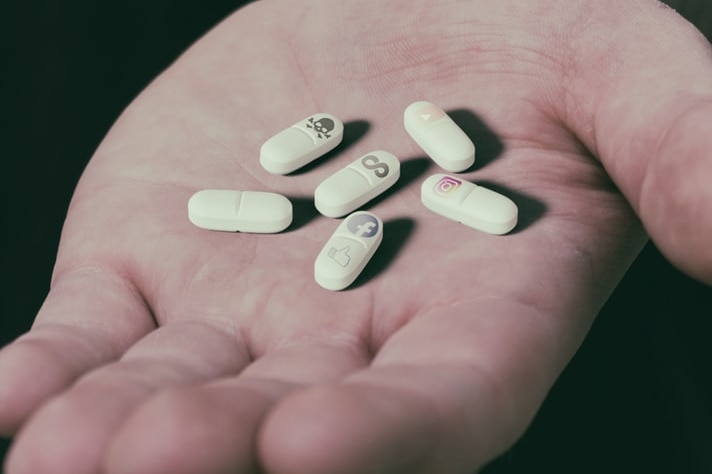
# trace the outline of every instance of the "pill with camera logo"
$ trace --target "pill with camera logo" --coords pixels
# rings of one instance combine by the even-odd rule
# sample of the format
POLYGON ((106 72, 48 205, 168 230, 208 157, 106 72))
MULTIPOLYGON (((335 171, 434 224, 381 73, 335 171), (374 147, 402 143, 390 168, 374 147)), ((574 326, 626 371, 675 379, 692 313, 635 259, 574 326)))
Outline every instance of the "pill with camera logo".
POLYGON ((273 136, 264 142, 260 150, 260 162, 263 168, 270 173, 282 175, 290 173, 302 167, 336 147, 343 140, 344 125, 336 116, 326 113, 318 113, 298 122, 273 136))
POLYGON ((421 199, 425 207, 438 214, 484 232, 497 235, 507 234, 516 226, 518 218, 518 209, 515 203, 507 197, 492 190, 458 178, 444 174, 435 174, 424 181, 421 187, 421 199))
POLYGON ((398 179, 400 175, 400 162, 396 156, 386 151, 378 150, 364 155, 330 176, 317 187, 314 194, 315 206, 320 213, 328 217, 340 217, 350 213, 390 188, 398 179))
POLYGON ((317 283, 324 288, 333 291, 341 290, 351 285, 362 271, 377 249, 383 239, 383 224, 380 218, 373 214, 365 211, 357 211, 345 218, 328 240, 316 258, 314 266, 314 276, 317 283))
POLYGON ((446 171, 453 172, 461 172, 471 167, 475 160, 475 147, 473 143, 461 128, 439 107, 431 102, 423 101, 418 101, 409 105, 404 112, 404 127, 413 140, 424 150, 433 161, 446 171))

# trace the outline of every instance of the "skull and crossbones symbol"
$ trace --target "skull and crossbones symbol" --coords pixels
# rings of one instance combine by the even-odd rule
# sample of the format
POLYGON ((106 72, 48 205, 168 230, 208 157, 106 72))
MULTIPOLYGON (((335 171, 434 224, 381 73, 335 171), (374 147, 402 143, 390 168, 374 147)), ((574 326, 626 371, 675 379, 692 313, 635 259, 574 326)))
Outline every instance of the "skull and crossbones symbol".
POLYGON ((312 116, 306 124, 306 128, 312 128, 316 132, 319 139, 330 138, 329 132, 331 132, 334 128, 334 121, 326 117, 323 117, 316 121, 312 116))

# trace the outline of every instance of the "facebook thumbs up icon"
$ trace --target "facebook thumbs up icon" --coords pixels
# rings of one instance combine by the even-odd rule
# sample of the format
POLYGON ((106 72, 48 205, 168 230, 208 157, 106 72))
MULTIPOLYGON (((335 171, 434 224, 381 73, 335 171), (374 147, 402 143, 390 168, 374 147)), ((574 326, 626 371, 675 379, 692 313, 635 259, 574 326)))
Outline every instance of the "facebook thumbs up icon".
POLYGON ((350 249, 350 245, 347 245, 339 250, 335 247, 331 247, 328 252, 328 256, 333 260, 339 265, 345 269, 349 263, 351 259, 348 253, 350 249))

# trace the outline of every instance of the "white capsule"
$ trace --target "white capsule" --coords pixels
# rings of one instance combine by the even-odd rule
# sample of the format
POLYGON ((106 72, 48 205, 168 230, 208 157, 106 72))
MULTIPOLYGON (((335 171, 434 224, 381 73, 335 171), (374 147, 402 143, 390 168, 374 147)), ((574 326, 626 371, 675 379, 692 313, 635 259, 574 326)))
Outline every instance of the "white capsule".
POLYGON ((373 214, 363 211, 356 211, 344 219, 326 243, 316 258, 314 266, 314 274, 316 282, 325 289, 336 291, 346 288, 357 278, 373 255, 383 239, 383 225, 381 220, 373 214))
POLYGON ((235 232, 260 233, 275 233, 286 229, 292 222, 293 211, 291 202, 285 197, 279 194, 267 192, 211 189, 199 191, 192 196, 188 203, 189 220, 198 227, 210 230, 235 232))
POLYGON ((327 217, 340 217, 350 213, 388 189, 397 181, 400 175, 400 163, 396 156, 386 151, 374 151, 359 158, 350 164, 325 179, 315 190, 315 205, 318 211, 327 217))
POLYGON ((404 114, 404 125, 407 132, 432 160, 442 168, 450 172, 458 172, 466 170, 474 164, 475 158, 475 147, 473 143, 460 127, 439 107, 432 103, 424 101, 419 101, 413 103, 406 108, 404 114))
POLYGON ((510 231, 517 225, 518 211, 516 204, 508 198, 494 191, 445 174, 435 174, 424 181, 421 187, 421 200, 426 207, 436 213, 481 231, 497 235, 505 234, 510 231))
POLYGON ((342 141, 344 128, 342 122, 335 116, 325 113, 319 113, 298 122, 268 139, 262 146, 260 150, 260 162, 264 169, 270 173, 284 175, 292 172, 323 155, 334 148, 342 141))

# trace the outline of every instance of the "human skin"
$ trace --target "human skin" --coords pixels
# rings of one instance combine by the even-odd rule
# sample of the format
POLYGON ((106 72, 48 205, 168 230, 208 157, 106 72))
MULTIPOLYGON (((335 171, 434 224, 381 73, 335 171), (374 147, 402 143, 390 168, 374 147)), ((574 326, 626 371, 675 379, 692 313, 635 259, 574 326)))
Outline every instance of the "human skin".
POLYGON ((704 0, 666 0, 664 3, 672 7, 682 15, 693 23, 699 30, 705 34, 708 39, 712 38, 712 5, 704 0))
POLYGON ((580 344, 591 322, 649 234, 672 262, 699 279, 712 283, 710 202, 709 173, 710 53, 706 40, 670 10, 652 1, 534 2, 344 2, 335 10, 323 2, 262 2, 238 12, 200 41, 132 103, 101 144, 77 188, 64 229, 51 290, 31 332, 0 352, 0 427, 5 435, 18 434, 6 467, 10 473, 203 472, 347 473, 351 472, 470 473, 512 444, 526 427, 554 381, 580 344), (419 205, 419 181, 436 170, 401 129, 401 111, 419 98, 477 115, 497 136, 503 150, 480 150, 482 159, 462 178, 493 184, 520 203, 523 224, 509 237, 487 236, 433 215, 419 205), (386 239, 372 270, 351 290, 332 294, 318 287, 311 277, 314 257, 336 224, 305 205, 319 181, 356 157, 380 147, 398 155, 409 172, 397 189, 369 208, 386 222, 386 239), (275 190, 299 203, 296 224, 283 235, 215 234, 195 228, 186 219, 186 201, 194 191, 208 187, 275 190), (351 125, 350 143, 341 152, 294 176, 278 177, 264 173, 256 159, 260 144, 279 129, 317 110, 334 112, 351 125))

